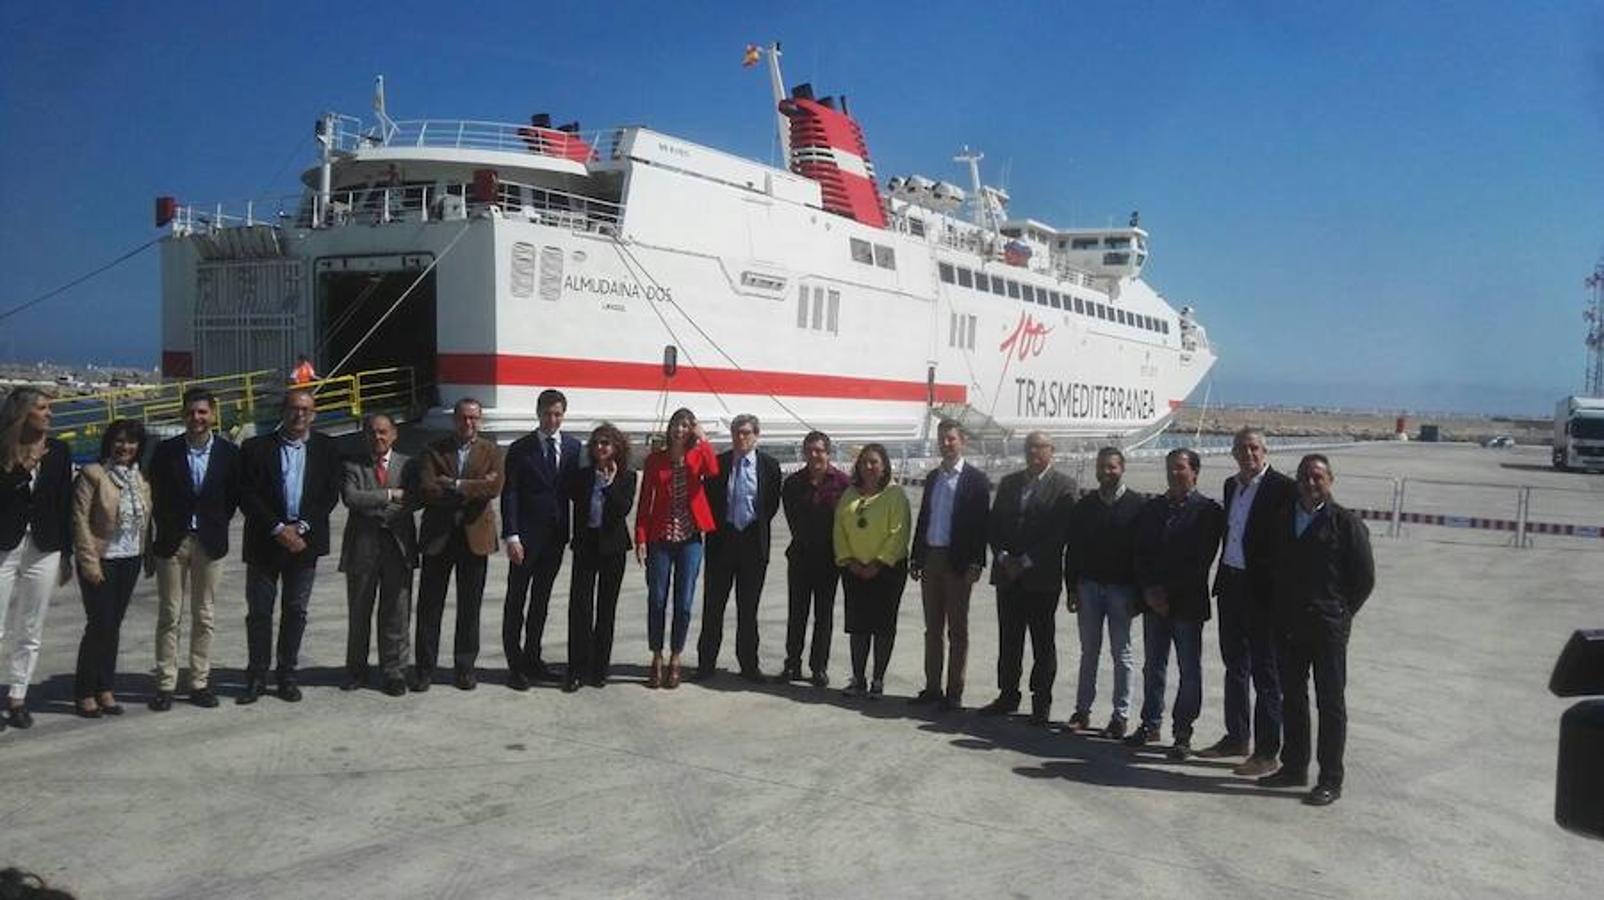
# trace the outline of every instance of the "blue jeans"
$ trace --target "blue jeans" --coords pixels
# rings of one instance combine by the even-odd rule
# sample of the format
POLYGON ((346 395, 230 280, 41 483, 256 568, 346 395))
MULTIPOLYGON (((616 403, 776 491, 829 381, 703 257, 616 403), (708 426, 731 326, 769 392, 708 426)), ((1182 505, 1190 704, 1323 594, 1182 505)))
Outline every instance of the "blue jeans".
POLYGON ((703 545, 699 538, 681 543, 653 542, 648 545, 646 569, 648 592, 648 628, 649 646, 654 654, 663 650, 666 610, 672 582, 674 608, 670 648, 673 654, 679 654, 686 643, 693 605, 697 578, 703 558, 703 545))
POLYGON ((1143 724, 1157 730, 1162 720, 1170 646, 1174 645, 1180 676, 1180 682, 1172 714, 1174 735, 1179 739, 1190 739, 1193 723, 1199 714, 1201 705, 1201 655, 1203 623, 1177 621, 1149 612, 1143 615, 1143 628, 1145 651, 1143 678, 1144 699, 1141 714, 1143 724))
POLYGON ((1132 616, 1131 605, 1137 594, 1137 586, 1125 584, 1105 584, 1087 579, 1079 579, 1077 586, 1078 607, 1077 618, 1081 651, 1075 711, 1089 715, 1095 700, 1104 622, 1106 618, 1110 653, 1113 664, 1113 716, 1121 720, 1129 721, 1131 689, 1130 682, 1134 666, 1130 632, 1132 616))

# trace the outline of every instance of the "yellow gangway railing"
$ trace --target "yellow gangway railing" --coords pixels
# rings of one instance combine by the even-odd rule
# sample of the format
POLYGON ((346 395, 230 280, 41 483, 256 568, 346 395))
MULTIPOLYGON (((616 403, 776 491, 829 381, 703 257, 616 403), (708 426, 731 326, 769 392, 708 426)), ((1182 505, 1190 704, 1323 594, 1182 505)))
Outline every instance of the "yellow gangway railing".
MULTIPOLYGON (((271 369, 130 387, 90 394, 58 398, 52 402, 52 431, 80 452, 92 452, 108 424, 122 418, 138 420, 150 431, 182 428, 182 397, 190 388, 205 387, 218 397, 218 428, 233 432, 250 423, 266 424, 276 420, 281 395, 290 387, 282 373, 271 369)), ((369 412, 384 412, 405 420, 419 407, 418 387, 412 367, 386 367, 325 379, 300 386, 315 391, 320 426, 335 426, 357 420, 369 412)))

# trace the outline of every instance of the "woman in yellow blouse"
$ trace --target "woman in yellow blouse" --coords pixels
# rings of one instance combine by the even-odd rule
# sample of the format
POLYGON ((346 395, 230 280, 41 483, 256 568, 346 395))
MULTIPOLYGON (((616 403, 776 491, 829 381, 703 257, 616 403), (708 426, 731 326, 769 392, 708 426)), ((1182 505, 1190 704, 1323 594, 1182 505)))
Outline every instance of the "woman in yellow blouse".
POLYGON ((837 564, 841 567, 845 612, 845 629, 850 637, 853 677, 842 693, 850 698, 866 694, 873 700, 883 695, 883 680, 894 644, 897 616, 907 577, 907 560, 912 529, 909 502, 901 488, 890 484, 890 466, 885 448, 878 443, 866 445, 860 452, 853 467, 852 486, 843 493, 836 508, 834 523, 834 551, 837 564), (874 652, 873 682, 866 681, 865 674, 871 647, 874 652))

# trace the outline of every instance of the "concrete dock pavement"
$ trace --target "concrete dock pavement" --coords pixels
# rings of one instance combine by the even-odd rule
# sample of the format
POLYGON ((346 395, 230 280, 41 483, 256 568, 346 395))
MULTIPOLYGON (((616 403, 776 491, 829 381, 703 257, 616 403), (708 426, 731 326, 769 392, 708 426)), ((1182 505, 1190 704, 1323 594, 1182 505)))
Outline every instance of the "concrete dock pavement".
MULTIPOLYGON (((966 713, 942 716, 904 703, 921 685, 921 618, 916 584, 905 595, 885 700, 841 698, 849 663, 838 603, 830 687, 751 685, 730 674, 670 691, 647 691, 644 576, 632 560, 619 607, 614 682, 605 689, 508 691, 498 632, 506 558, 494 557, 486 596, 479 689, 465 694, 442 682, 427 694, 390 698, 375 690, 339 692, 346 625, 343 580, 323 561, 303 654, 305 702, 233 705, 245 653, 243 567, 232 557, 220 589, 215 661, 223 707, 147 712, 155 614, 155 582, 141 581, 122 632, 120 696, 130 712, 119 719, 81 720, 70 713, 71 680, 83 612, 74 586, 56 592, 33 696, 35 728, 0 733, 0 865, 19 865, 85 898, 842 896, 1589 897, 1604 880, 1604 845, 1562 833, 1551 821, 1558 717, 1569 704, 1546 694, 1547 674, 1571 629, 1604 626, 1604 540, 1541 539, 1525 550, 1425 527, 1388 540, 1373 526, 1379 588, 1356 622, 1350 651, 1348 772, 1343 800, 1322 810, 1230 774, 1230 761, 1175 762, 1089 737, 966 713)), ((1536 484, 1577 498, 1575 516, 1604 518, 1604 477, 1543 471, 1540 452, 1384 444, 1332 450, 1340 501, 1351 476, 1536 484)), ((978 585, 972 606, 968 703, 976 707, 994 696, 997 629, 993 589, 978 585)), ((762 663, 771 672, 781 664, 785 611, 782 522, 761 608, 762 663)), ((1204 711, 1196 728, 1199 747, 1223 733, 1216 628, 1205 632, 1204 711)), ((1060 611, 1056 721, 1072 712, 1078 644, 1069 614, 1060 611)), ((546 658, 565 659, 566 563, 546 631, 546 658)), ((1159 460, 1132 461, 1131 484, 1150 491, 1163 484, 1159 460)), ((1205 460, 1201 486, 1212 496, 1233 464, 1218 456, 1205 460)), ((1094 725, 1108 719, 1111 672, 1103 660, 1094 725)), ((1442 502, 1495 503, 1474 490, 1442 502)), ((1290 471, 1298 454, 1275 452, 1271 461, 1290 471)))

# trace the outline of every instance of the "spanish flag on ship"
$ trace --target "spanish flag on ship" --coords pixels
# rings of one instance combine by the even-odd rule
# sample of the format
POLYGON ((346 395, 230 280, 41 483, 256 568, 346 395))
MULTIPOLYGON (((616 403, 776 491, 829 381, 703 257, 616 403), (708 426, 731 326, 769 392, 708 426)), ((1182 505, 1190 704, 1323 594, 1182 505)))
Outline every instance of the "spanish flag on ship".
POLYGON ((762 54, 762 48, 755 44, 748 44, 745 49, 742 62, 743 67, 749 68, 756 65, 761 60, 762 54))

